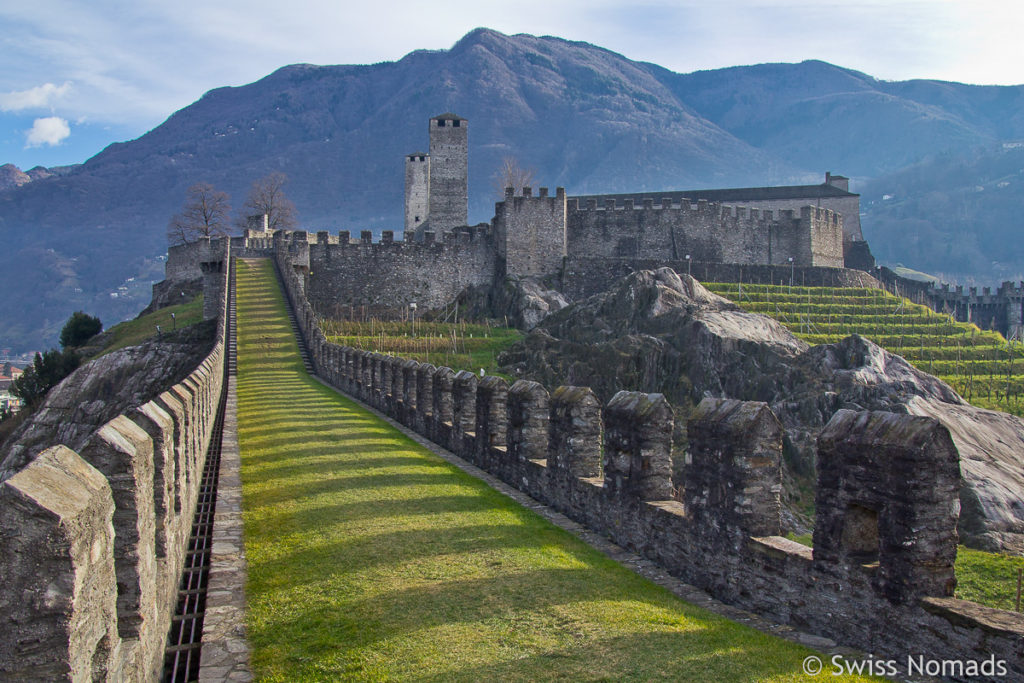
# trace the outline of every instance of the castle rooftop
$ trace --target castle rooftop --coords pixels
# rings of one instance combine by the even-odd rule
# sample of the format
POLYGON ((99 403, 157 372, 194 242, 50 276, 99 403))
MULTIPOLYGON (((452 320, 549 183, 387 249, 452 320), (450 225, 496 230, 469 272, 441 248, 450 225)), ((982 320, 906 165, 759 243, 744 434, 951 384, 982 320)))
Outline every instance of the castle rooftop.
POLYGON ((659 201, 663 198, 670 198, 675 201, 685 198, 693 202, 704 200, 711 202, 727 203, 731 202, 856 197, 861 196, 827 183, 815 185, 783 186, 719 189, 652 191, 634 193, 582 195, 575 195, 571 197, 582 200, 593 199, 599 200, 614 199, 618 202, 631 199, 637 202, 647 198, 659 201))

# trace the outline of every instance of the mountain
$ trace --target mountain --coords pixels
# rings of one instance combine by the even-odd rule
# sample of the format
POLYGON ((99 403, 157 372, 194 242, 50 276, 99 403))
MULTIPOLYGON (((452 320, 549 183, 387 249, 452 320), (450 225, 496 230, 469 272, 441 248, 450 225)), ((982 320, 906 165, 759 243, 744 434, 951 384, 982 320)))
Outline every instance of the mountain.
POLYGON ((302 226, 309 229, 402 229, 403 155, 427 147, 427 118, 450 110, 470 119, 470 222, 489 220, 496 197, 490 181, 502 158, 510 155, 537 171, 538 185, 565 186, 571 194, 817 182, 827 169, 862 179, 890 174, 941 150, 956 156, 974 148, 1024 136, 1022 88, 969 86, 925 81, 890 83, 821 62, 764 65, 679 74, 584 43, 476 29, 445 51, 415 51, 396 62, 357 66, 289 65, 248 86, 214 89, 137 140, 112 145, 83 164, 29 175, 32 181, 0 190, 0 345, 21 350, 51 343, 68 314, 82 308, 111 324, 140 310, 148 300, 150 280, 161 278, 167 219, 180 208, 188 185, 204 180, 228 192, 239 208, 252 181, 272 171, 284 171, 302 226))
POLYGON ((1024 138, 1024 86, 977 86, 926 80, 889 82, 819 61, 808 61, 798 64, 768 64, 683 74, 664 73, 663 80, 702 116, 751 145, 800 168, 841 168, 845 174, 857 177, 876 177, 941 151, 963 151, 1000 140, 1024 138))
POLYGON ((991 286, 1006 280, 1024 281, 1024 244, 1020 239, 1020 217, 1024 208, 1024 143, 1005 142, 973 149, 960 154, 944 153, 929 156, 917 163, 865 183, 861 191, 864 232, 877 258, 892 263, 900 263, 938 276, 945 281, 958 281, 965 284, 991 286))

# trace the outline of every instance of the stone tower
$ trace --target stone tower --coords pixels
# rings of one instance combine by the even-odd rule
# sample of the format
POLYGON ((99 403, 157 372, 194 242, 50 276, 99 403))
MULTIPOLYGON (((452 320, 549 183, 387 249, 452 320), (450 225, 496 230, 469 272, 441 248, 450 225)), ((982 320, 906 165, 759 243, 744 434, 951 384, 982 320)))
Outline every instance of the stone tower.
POLYGON ((505 275, 519 277, 543 277, 556 274, 561 270, 564 258, 567 254, 567 202, 564 188, 558 187, 554 197, 549 196, 547 188, 540 188, 539 196, 533 197, 531 188, 523 187, 521 196, 516 196, 513 188, 507 188, 504 201, 496 203, 494 224, 499 258, 505 261, 505 275))
POLYGON ((429 229, 439 235, 456 227, 466 225, 468 217, 468 121, 452 113, 446 113, 429 119, 429 193, 428 215, 430 222, 429 229))
POLYGON ((406 156, 405 163, 405 234, 408 240, 427 219, 429 209, 430 183, 430 157, 424 153, 418 152, 406 156))

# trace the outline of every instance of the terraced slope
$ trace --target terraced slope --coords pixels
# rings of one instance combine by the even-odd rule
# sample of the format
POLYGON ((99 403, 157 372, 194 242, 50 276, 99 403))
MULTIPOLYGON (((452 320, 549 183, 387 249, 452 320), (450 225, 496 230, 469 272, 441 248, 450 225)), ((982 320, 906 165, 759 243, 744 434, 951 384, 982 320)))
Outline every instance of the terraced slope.
POLYGON ((522 333, 514 328, 495 327, 487 324, 460 323, 383 321, 374 319, 367 321, 348 321, 327 319, 321 321, 321 327, 330 342, 358 349, 399 356, 403 358, 450 367, 455 370, 467 370, 474 373, 483 368, 489 375, 498 373, 497 355, 523 337, 522 333))
POLYGON ((250 265, 238 264, 238 400, 246 551, 249 571, 247 623, 258 677, 270 681, 332 680, 664 680, 805 681, 800 665, 809 650, 697 609, 611 561, 573 537, 438 458, 396 430, 314 380, 304 371, 270 264, 250 265))
POLYGON ((877 289, 779 286, 726 283, 705 283, 708 289, 735 302, 746 310, 767 315, 781 322, 797 336, 811 344, 835 342, 851 334, 861 334, 891 352, 902 356, 918 368, 943 380, 975 406, 1024 415, 1024 344, 1007 342, 998 332, 981 330, 973 324, 956 322, 950 316, 937 313, 926 307, 877 289))

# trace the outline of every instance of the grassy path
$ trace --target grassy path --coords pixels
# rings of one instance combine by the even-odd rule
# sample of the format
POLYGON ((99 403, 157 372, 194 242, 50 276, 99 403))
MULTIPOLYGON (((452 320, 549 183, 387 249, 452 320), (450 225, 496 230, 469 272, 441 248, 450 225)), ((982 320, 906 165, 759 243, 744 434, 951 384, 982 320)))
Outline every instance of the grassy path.
POLYGON ((255 670, 264 680, 612 680, 775 681, 804 680, 800 662, 811 651, 689 606, 460 471, 308 376, 302 367, 270 262, 238 263, 239 368, 238 395, 248 582, 248 624, 255 670))

